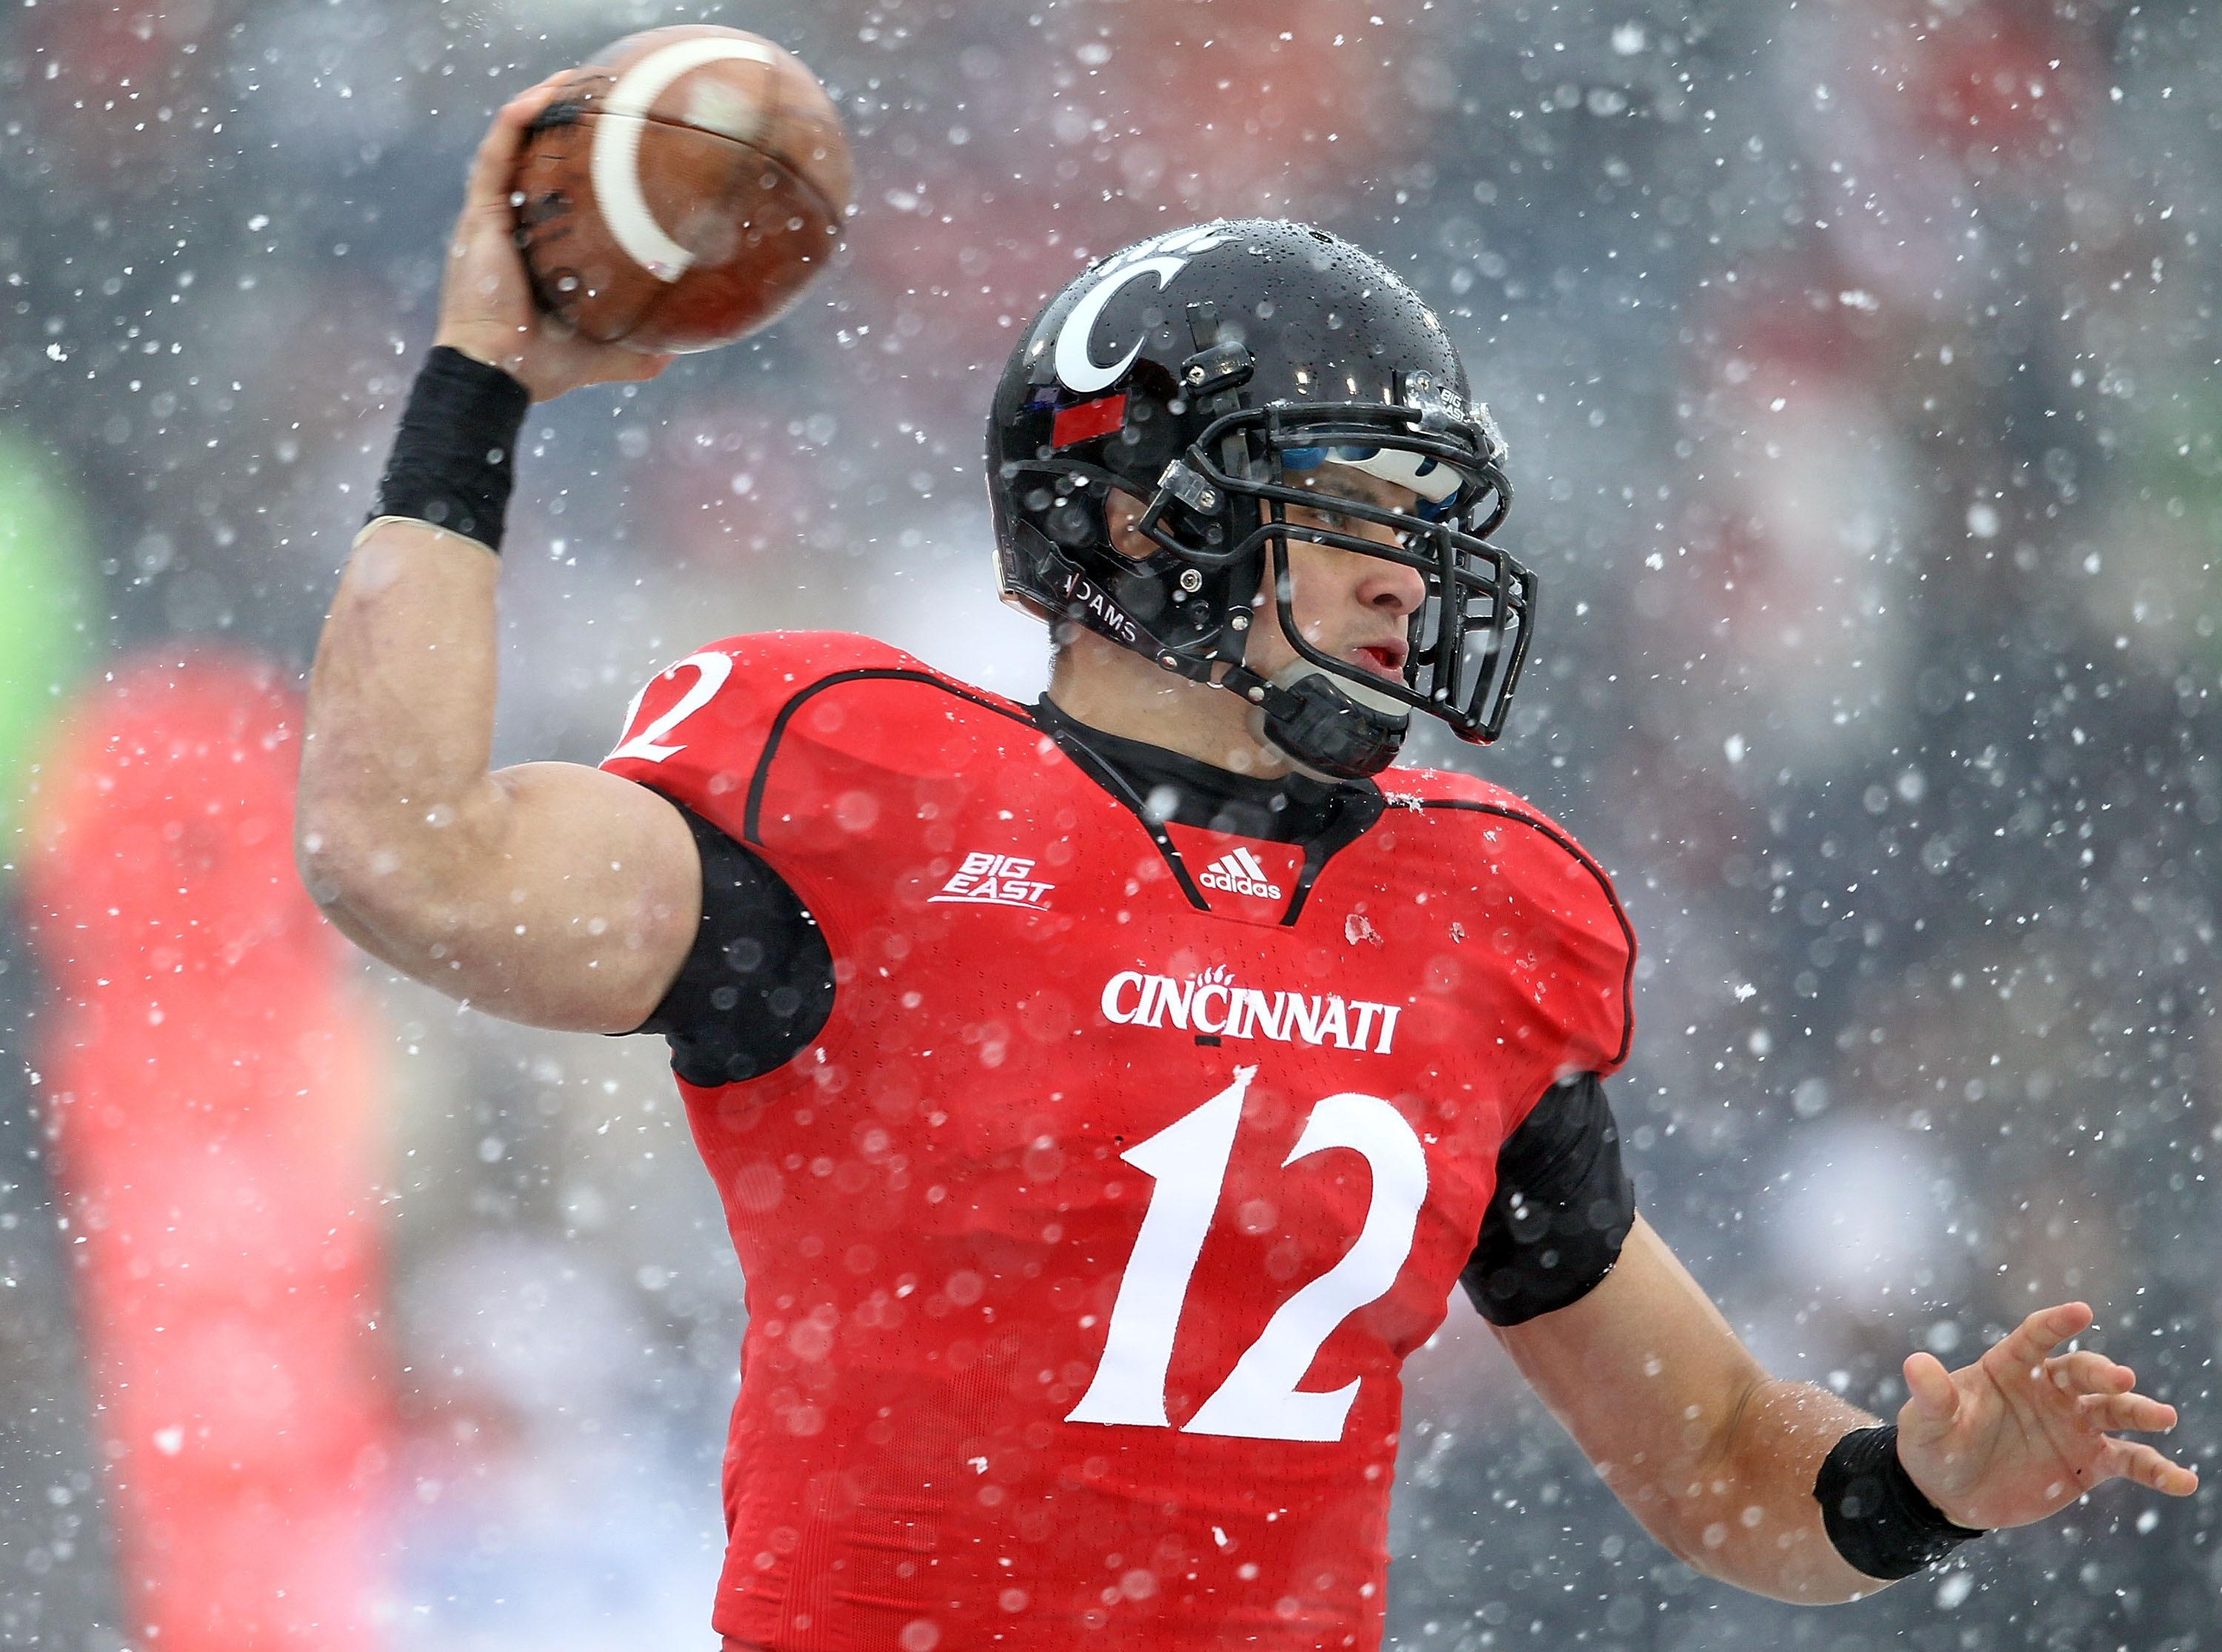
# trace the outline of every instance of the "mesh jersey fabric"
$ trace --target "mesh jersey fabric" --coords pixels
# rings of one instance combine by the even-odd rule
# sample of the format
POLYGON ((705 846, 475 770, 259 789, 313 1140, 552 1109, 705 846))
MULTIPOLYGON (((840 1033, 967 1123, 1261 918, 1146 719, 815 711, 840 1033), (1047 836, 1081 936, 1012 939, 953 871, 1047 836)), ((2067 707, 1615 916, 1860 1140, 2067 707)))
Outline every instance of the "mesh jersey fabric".
MULTIPOLYGON (((832 959, 814 920, 778 875, 756 855, 681 804, 702 860, 704 910, 698 938, 679 977, 638 1032, 662 1033, 671 1044, 675 1072, 697 1086, 754 1078, 782 1064, 811 1042, 829 1015, 835 990, 832 959)), ((1612 1270, 1634 1220, 1635 1198, 1621 1158, 1616 1120, 1594 1073, 1553 1085, 1499 1150, 1497 1183, 1461 1282, 1479 1313, 1497 1325, 1518 1324, 1581 1299, 1612 1270)), ((1126 792, 1157 817, 1282 842, 1334 844, 1371 826, 1384 804, 1371 782, 1334 786, 1294 776, 1287 785, 1220 771, 1182 756, 1081 726, 1044 699, 1033 708, 1035 720, 1063 744, 1083 746, 1126 792)))
POLYGON ((1627 1051, 1632 940, 1607 878, 1560 829, 1504 792, 1465 776, 1392 771, 1379 818, 1332 855, 1150 818, 1119 800, 1015 707, 863 638, 775 633, 714 644, 649 684, 607 767, 676 798, 763 859, 819 921, 838 983, 830 1014, 807 1048, 757 1079, 681 1090, 748 1279, 750 1318, 725 1479, 730 1543, 713 1622, 720 1633, 764 1648, 891 1648, 926 1642, 1059 1649, 1100 1630, 1125 1644, 1242 1643, 1285 1649, 1378 1645, 1403 1357, 1433 1332, 1475 1247, 1503 1142, 1557 1079, 1612 1071, 1627 1051))

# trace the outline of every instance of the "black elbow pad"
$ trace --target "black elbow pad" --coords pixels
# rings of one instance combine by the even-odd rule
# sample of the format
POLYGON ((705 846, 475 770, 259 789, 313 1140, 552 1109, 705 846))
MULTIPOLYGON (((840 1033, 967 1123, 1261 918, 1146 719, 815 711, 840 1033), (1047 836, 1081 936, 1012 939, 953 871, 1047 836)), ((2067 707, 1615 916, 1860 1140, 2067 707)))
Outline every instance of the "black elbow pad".
POLYGON ((1635 1219, 1635 1198, 1622 1161, 1617 1127, 1597 1075, 1582 1074, 1549 1090, 1500 1149, 1497 1187, 1460 1282, 1484 1317, 1498 1325, 1516 1325, 1577 1301, 1603 1280, 1615 1265, 1635 1219))
POLYGON ((830 1016, 835 989, 830 949, 813 917, 784 880, 756 854, 683 804, 677 804, 694 834, 702 864, 703 911, 694 945, 664 998, 636 1032, 663 1034, 672 1048, 674 1070, 687 1083, 706 1087, 754 1078, 774 1069, 807 1047, 830 1016))

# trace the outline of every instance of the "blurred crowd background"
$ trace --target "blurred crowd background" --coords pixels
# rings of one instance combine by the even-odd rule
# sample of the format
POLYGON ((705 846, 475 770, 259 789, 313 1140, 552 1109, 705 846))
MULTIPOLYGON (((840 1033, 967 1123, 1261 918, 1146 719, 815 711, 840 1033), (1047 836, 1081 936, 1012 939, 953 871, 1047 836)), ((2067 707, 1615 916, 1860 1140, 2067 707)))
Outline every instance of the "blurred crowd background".
MULTIPOLYGON (((3 0, 0 75, 0 1647, 701 1647, 721 1541, 715 1474, 741 1328, 740 1280, 655 1042, 540 1035, 490 1022, 389 977, 304 919, 285 872, 282 796, 301 671, 432 322, 443 234, 475 139, 505 97, 635 27, 707 19, 775 37, 828 80, 857 147, 858 203, 833 271, 775 328, 637 388, 582 392, 532 413, 506 560, 500 759, 598 760, 644 676, 710 638, 781 625, 865 629, 1013 697, 1043 685, 1045 639, 994 602, 980 455, 989 385, 1029 316, 1087 259, 1175 222, 1253 212, 1314 220, 1384 253, 1443 315, 1511 441, 1518 500, 1506 531, 1547 604, 1511 731, 1486 752, 1423 738, 1420 759, 1473 768, 1555 813, 1613 870, 1644 945, 1635 1059, 1611 1087, 1642 1206, 1769 1364, 1891 1412, 1910 1349, 1962 1363, 2035 1305, 2087 1298, 2101 1345, 2186 1413, 2174 1448, 2211 1471, 2222 1436, 2216 926, 2222 779, 2217 235, 2222 235, 2222 17, 2197 0, 3 0), (191 1469, 200 1497, 250 1500, 299 1623, 193 1639, 222 1584, 145 1499, 191 1469), (291 1261, 256 1224, 287 1181, 326 1249, 291 1261), (317 1377, 255 1340, 322 1313, 341 1351, 317 1377), (198 970, 190 1013, 139 1012, 198 970), (225 986, 257 955, 284 962, 252 992, 225 986)), ((2178 1505, 2110 1486, 2047 1526, 1992 1538, 1869 1603, 1798 1613, 1695 1578, 1622 1514, 1462 1304, 1411 1371, 1389 1627, 1399 1648, 2182 1649, 2214 1646, 2222 1617, 2221 1484, 2178 1505)))

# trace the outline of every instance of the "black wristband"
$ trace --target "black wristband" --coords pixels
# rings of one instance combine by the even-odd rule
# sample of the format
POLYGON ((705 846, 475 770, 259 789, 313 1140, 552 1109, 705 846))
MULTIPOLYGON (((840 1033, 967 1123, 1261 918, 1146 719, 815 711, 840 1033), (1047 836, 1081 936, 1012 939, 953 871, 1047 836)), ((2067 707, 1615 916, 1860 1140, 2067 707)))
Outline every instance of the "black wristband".
POLYGON ((531 397, 513 376, 446 346, 436 346, 429 354, 414 383, 370 517, 397 516, 419 520, 477 541, 498 553, 514 479, 514 450, 531 397))
POLYGON ((1844 1560, 1864 1575, 1884 1580, 1901 1580, 1945 1557, 1959 1545, 1984 1533, 1951 1522, 1911 1480, 1898 1455, 1898 1426, 1888 1424, 1851 1431, 1840 1439, 1823 1461, 1813 1488, 1830 1540, 1844 1560))

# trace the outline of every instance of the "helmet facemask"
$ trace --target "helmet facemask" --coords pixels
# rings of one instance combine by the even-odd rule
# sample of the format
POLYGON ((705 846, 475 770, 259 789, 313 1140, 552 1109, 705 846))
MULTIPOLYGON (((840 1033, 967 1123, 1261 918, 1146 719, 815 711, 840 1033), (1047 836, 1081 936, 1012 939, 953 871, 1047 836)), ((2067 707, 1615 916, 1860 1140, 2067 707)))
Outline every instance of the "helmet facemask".
MULTIPOLYGON (((1202 570, 1243 570, 1250 593, 1265 593, 1280 633, 1297 658, 1268 681, 1244 666, 1246 621, 1232 616, 1208 663, 1231 663, 1221 682, 1259 707, 1259 729, 1298 763, 1340 779, 1374 773, 1392 760, 1413 709, 1441 717, 1464 740, 1485 744, 1499 735, 1532 633, 1535 577, 1488 537, 1509 509, 1510 486, 1502 469, 1503 444, 1485 417, 1455 415, 1419 384, 1402 404, 1275 404, 1221 416, 1165 471, 1137 527, 1177 561, 1202 570), (1330 655, 1304 636, 1294 614, 1290 541, 1312 542, 1408 566, 1421 574, 1427 595, 1409 616, 1401 683, 1330 655), (1410 510, 1293 481, 1327 465, 1360 470, 1414 493, 1410 510), (1395 544, 1288 516, 1290 507, 1389 528, 1395 544), (1323 730, 1339 717, 1349 724, 1348 751, 1320 750, 1323 730), (1195 531, 1208 516, 1216 535, 1195 531)), ((1204 681, 1203 659, 1170 660, 1160 651, 1159 663, 1204 681)), ((1230 597, 1246 583, 1238 573, 1230 597)))
POLYGON ((1484 410, 1466 402, 1465 371, 1438 318, 1392 270, 1326 231, 1277 220, 1244 220, 1171 230, 1099 260, 1051 298, 1013 353, 997 387, 989 442, 999 592, 1057 629, 1078 624, 1191 680, 1237 692, 1258 711, 1258 730, 1302 767, 1340 779, 1372 774, 1392 760, 1415 710, 1441 718, 1465 740, 1484 742, 1498 735, 1530 641, 1535 580, 1490 539, 1510 504, 1503 444, 1484 410), (1300 634, 1284 573, 1301 541, 1389 560, 1419 574, 1425 597, 1409 619, 1403 668, 1394 679, 1331 655, 1300 634), (1322 465, 1344 465, 1410 491, 1409 509, 1300 485, 1322 465), (1135 558, 1114 547, 1104 507, 1113 490, 1137 500, 1148 554, 1135 558), (1246 660, 1254 626, 1268 623, 1288 641, 1289 666, 1261 671, 1246 660), (1346 513, 1340 528, 1310 520, 1310 509, 1346 513), (1343 529, 1385 528, 1394 544, 1343 529))

